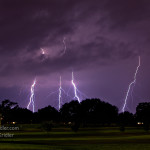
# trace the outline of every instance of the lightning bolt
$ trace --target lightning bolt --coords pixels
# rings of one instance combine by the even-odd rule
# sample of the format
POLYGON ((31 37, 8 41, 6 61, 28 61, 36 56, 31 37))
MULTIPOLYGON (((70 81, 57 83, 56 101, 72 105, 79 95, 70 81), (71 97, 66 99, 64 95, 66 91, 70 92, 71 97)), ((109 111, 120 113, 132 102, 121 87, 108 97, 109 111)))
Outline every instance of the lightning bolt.
POLYGON ((62 104, 63 94, 67 97, 64 98, 72 98, 69 94, 65 92, 66 91, 62 88, 61 75, 60 77, 59 86, 58 90, 55 91, 50 93, 47 97, 48 97, 55 94, 56 92, 58 95, 58 105, 60 111, 60 109, 62 104))
POLYGON ((77 88, 74 82, 74 76, 72 71, 72 81, 71 81, 74 88, 74 96, 75 94, 74 98, 78 98, 77 99, 80 104, 80 99, 77 94, 77 88))
POLYGON ((59 55, 63 56, 66 52, 67 47, 66 46, 66 41, 65 43, 66 38, 64 36, 62 43, 63 41, 64 48, 61 52, 61 54, 59 55))
POLYGON ((60 91, 62 91, 61 82, 61 77, 60 75, 60 80, 59 93, 59 111, 61 107, 61 96, 62 92, 60 91))
POLYGON ((30 100, 28 104, 27 108, 28 110, 30 105, 32 102, 33 111, 34 113, 34 88, 36 84, 36 78, 31 86, 31 93, 30 100))
POLYGON ((123 113, 124 111, 126 106, 129 93, 132 86, 133 85, 134 86, 136 82, 136 78, 140 65, 140 55, 139 58, 139 63, 137 67, 135 72, 133 81, 129 84, 128 88, 125 99, 124 104, 122 110, 123 113))

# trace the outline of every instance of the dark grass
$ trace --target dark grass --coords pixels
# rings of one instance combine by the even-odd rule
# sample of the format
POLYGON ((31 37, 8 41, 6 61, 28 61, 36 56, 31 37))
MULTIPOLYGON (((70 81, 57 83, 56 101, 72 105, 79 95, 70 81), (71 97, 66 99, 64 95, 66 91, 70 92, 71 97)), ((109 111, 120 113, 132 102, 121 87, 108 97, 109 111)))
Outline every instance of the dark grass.
POLYGON ((149 132, 145 132, 142 128, 126 128, 125 132, 120 132, 119 128, 115 127, 95 128, 81 128, 78 132, 74 132, 69 128, 55 128, 51 130, 53 131, 48 132, 42 131, 38 125, 34 127, 34 125, 28 125, 26 126, 21 126, 20 131, 8 132, 10 133, 14 133, 14 137, 12 138, 0 138, 0 149, 5 150, 7 149, 12 150, 16 149, 15 150, 37 149, 62 150, 76 150, 74 149, 83 150, 123 150, 127 149, 128 150, 132 149, 132 150, 136 149, 149 150, 150 148, 150 134, 149 132))

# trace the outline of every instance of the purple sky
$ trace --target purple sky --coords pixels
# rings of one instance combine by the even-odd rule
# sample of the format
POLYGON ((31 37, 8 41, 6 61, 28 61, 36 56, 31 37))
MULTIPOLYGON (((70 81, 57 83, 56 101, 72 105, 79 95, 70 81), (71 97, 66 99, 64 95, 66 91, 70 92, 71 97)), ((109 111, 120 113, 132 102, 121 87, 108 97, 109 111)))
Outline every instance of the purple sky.
MULTIPOLYGON (((78 88, 90 98, 99 98, 116 106, 120 109, 122 108, 128 86, 132 80, 138 63, 138 56, 141 55, 141 65, 137 77, 137 82, 133 91, 133 97, 129 96, 126 109, 131 112, 135 112, 136 107, 139 102, 150 102, 150 81, 149 83, 150 71, 149 67, 150 61, 149 57, 150 53, 150 1, 148 0, 97 0, 0 0, 0 76, 0 100, 9 99, 12 101, 18 102, 21 107, 26 107, 29 101, 30 91, 30 87, 36 76, 37 82, 35 89, 35 109, 41 108, 50 105, 58 108, 58 94, 48 95, 52 92, 58 90, 59 86, 59 76, 62 75, 62 86, 67 92, 71 84, 71 72, 74 71, 75 82, 78 88), (63 39, 65 38, 66 52, 64 53, 63 39), (41 47, 45 50, 45 55, 42 55, 41 47)), ((63 104, 69 100, 63 95, 63 104)), ((73 86, 69 91, 73 98, 73 86)))

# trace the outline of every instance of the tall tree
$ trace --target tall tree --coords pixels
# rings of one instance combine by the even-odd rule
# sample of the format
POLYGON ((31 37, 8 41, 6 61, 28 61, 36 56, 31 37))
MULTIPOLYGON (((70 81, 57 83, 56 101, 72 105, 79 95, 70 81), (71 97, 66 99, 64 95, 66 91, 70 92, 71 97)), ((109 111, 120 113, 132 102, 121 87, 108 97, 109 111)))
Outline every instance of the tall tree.
POLYGON ((72 101, 68 103, 65 103, 60 110, 61 118, 62 121, 67 122, 75 122, 79 120, 80 116, 79 115, 80 109, 80 105, 78 101, 72 101))

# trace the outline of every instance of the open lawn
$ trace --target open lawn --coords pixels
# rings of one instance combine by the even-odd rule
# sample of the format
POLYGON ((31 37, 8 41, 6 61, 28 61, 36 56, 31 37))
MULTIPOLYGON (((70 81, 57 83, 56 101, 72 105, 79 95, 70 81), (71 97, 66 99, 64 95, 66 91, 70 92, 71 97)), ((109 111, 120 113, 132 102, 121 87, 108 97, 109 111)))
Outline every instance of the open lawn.
MULTIPOLYGON (((149 150, 150 148, 150 133, 146 132, 141 128, 127 128, 124 132, 120 132, 119 128, 115 127, 95 128, 81 128, 78 132, 74 132, 69 128, 53 128, 52 131, 48 132, 41 131, 41 130, 37 128, 35 129, 33 125, 31 128, 26 128, 22 127, 21 129, 25 129, 23 130, 16 131, 12 132, 9 132, 10 133, 14 133, 14 137, 10 138, 0 138, 0 149, 3 150, 36 150, 43 150, 41 149, 48 150, 95 150, 138 150, 136 149, 149 150)), ((3 130, 4 133, 9 133, 3 130)))

